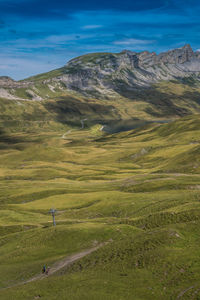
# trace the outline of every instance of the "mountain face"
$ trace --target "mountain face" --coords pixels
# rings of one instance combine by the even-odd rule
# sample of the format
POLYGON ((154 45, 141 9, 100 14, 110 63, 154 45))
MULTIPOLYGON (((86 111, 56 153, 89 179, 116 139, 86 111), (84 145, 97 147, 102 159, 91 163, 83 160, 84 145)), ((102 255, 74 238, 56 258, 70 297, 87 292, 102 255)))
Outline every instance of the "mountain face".
MULTIPOLYGON (((8 77, 0 77, 0 94, 4 93, 4 98, 6 93, 3 89, 11 89, 28 88, 27 93, 35 100, 41 100, 41 94, 39 96, 35 87, 35 82, 39 82, 44 85, 53 92, 57 89, 62 90, 69 90, 76 91, 87 96, 97 97, 101 96, 110 96, 123 93, 125 90, 130 91, 150 86, 161 81, 178 80, 183 78, 192 77, 196 80, 200 80, 200 52, 194 52, 189 45, 185 45, 183 48, 175 49, 158 55, 147 51, 139 53, 126 50, 116 54, 110 53, 98 53, 86 55, 70 60, 63 68, 50 72, 29 78, 29 79, 19 82, 14 81, 8 77)), ((13 98, 9 94, 7 90, 7 98, 13 98)))
MULTIPOLYGON (((194 52, 189 44, 183 47, 159 54, 153 53, 146 51, 139 53, 125 50, 120 53, 98 53, 85 55, 71 60, 64 67, 50 72, 31 77, 22 81, 15 81, 8 77, 0 77, 0 105, 4 105, 3 100, 13 100, 18 101, 17 105, 19 110, 19 100, 24 101, 22 105, 27 106, 27 101, 32 102, 39 101, 43 107, 48 116, 53 114, 55 118, 64 122, 76 119, 80 123, 81 119, 87 118, 95 120, 112 120, 133 119, 131 118, 146 120, 171 118, 188 114, 200 113, 200 52, 194 52)), ((27 116, 21 108, 21 115, 27 116)), ((7 113, 4 118, 9 118, 7 113)), ((4 111, 8 110, 4 107, 4 111)))
POLYGON ((182 48, 173 50, 158 55, 146 51, 139 53, 125 50, 118 54, 91 54, 71 60, 65 67, 65 74, 64 74, 55 80, 61 80, 69 89, 89 92, 92 91, 96 91, 102 93, 108 91, 113 91, 120 92, 120 90, 125 88, 131 90, 140 87, 147 87, 162 80, 169 80, 182 78, 192 76, 198 77, 200 73, 200 52, 193 52, 192 48, 188 44, 182 48))

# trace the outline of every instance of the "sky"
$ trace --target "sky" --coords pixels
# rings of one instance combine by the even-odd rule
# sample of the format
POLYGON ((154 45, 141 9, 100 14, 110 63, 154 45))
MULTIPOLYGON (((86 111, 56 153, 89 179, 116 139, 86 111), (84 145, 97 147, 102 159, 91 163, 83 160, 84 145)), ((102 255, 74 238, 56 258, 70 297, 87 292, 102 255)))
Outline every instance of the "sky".
POLYGON ((67 63, 70 59, 84 54, 96 52, 119 52, 125 49, 136 51, 141 51, 146 50, 158 53, 174 48, 178 48, 189 43, 196 50, 200 49, 200 0, 194 0, 84 0, 0 0, 0 76, 9 76, 17 80, 21 79, 57 68, 61 67, 67 63))

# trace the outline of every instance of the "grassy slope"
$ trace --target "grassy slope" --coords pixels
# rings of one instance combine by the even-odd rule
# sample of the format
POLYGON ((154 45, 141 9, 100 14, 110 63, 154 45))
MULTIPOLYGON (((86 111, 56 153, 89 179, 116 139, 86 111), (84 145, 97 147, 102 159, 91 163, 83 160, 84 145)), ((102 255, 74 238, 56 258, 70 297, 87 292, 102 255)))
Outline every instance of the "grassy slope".
MULTIPOLYGON (((36 95, 45 100, 38 105, 38 100, 35 105, 41 108, 41 112, 48 116, 50 114, 51 118, 64 122, 80 123, 80 119, 87 118, 89 123, 101 122, 102 123, 111 120, 129 119, 152 120, 172 119, 190 114, 200 113, 200 91, 199 82, 192 78, 188 78, 171 82, 160 82, 146 89, 130 89, 125 81, 117 83, 115 93, 113 94, 101 94, 97 92, 88 91, 87 97, 82 94, 82 91, 71 91, 67 90, 62 77, 66 72, 77 72, 73 65, 72 69, 65 67, 29 78, 24 81, 31 81, 32 84, 27 88, 21 87, 9 92, 19 98, 31 100, 35 99, 36 95)), ((20 105, 30 112, 33 108, 34 104, 26 101, 18 101, 14 100, 15 106, 20 105)), ((88 55, 82 57, 84 63, 96 61, 96 54, 88 55)), ((0 111, 2 112, 8 104, 5 104, 5 100, 0 99, 0 111)), ((106 78, 113 83, 116 79, 112 78, 106 78)), ((109 60, 112 55, 108 53, 109 60)), ((38 113, 33 115, 40 116, 38 113)))
POLYGON ((124 299, 175 299, 179 293, 192 286, 181 299, 198 299, 200 273, 199 252, 200 218, 199 189, 200 173, 199 155, 200 151, 200 126, 199 115, 162 125, 152 125, 139 129, 112 135, 107 135, 99 131, 100 125, 85 130, 73 129, 62 139, 62 135, 70 128, 52 121, 41 127, 38 121, 33 121, 34 127, 28 126, 25 132, 21 123, 15 127, 16 133, 11 129, 1 133, 0 154, 0 203, 1 209, 0 232, 0 281, 3 288, 22 281, 40 272, 41 266, 45 263, 49 265, 67 255, 92 246, 94 243, 113 239, 112 243, 76 263, 69 269, 63 270, 58 274, 40 282, 36 282, 19 287, 0 291, 0 298, 5 299, 39 299, 67 299, 98 299, 124 299), (48 212, 51 207, 58 209, 56 230, 51 227, 51 217, 48 212))

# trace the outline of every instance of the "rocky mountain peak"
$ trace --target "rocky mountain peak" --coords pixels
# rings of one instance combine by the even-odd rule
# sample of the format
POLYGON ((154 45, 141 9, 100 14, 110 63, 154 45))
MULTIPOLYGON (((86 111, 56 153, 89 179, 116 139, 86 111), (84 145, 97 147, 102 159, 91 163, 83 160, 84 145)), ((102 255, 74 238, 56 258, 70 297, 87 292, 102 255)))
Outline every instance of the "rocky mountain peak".
POLYGON ((30 85, 30 82, 18 82, 12 79, 11 77, 7 76, 0 76, 0 88, 11 88, 22 87, 26 87, 30 85))
POLYGON ((5 87, 10 86, 16 83, 15 82, 15 81, 11 78, 7 76, 0 76, 0 87, 5 87))
POLYGON ((14 82, 14 81, 11 77, 7 76, 0 76, 0 82, 6 81, 10 81, 14 82))
MULTIPOLYGON (((200 81, 200 52, 194 52, 188 43, 182 47, 158 54, 154 52, 145 51, 141 52, 136 52, 129 50, 124 50, 119 53, 90 53, 70 60, 63 68, 38 76, 36 81, 39 82, 41 77, 41 84, 47 85, 52 93, 56 88, 76 91, 87 96, 98 97, 120 94, 121 93, 134 91, 139 88, 143 88, 164 80, 180 80, 187 77, 192 77, 195 82, 200 81)), ((31 79, 17 82, 8 77, 0 77, 0 89, 10 89, 12 94, 12 89, 24 88, 29 95, 34 93, 34 99, 36 99, 35 94, 38 90, 34 85, 34 77, 31 79)))
POLYGON ((188 49, 193 51, 191 45, 190 44, 186 44, 181 48, 184 49, 188 49))
POLYGON ((125 55, 133 55, 138 53, 135 52, 130 50, 126 50, 126 49, 122 51, 121 50, 120 54, 125 55))
POLYGON ((187 44, 182 47, 158 54, 147 51, 137 52, 125 49, 119 53, 100 53, 88 54, 71 60, 65 67, 65 73, 61 78, 68 89, 77 90, 84 94, 91 93, 107 93, 107 91, 114 91, 135 89, 139 87, 147 87, 154 83, 164 80, 175 80, 193 75, 195 75, 198 81, 200 73, 200 52, 194 52, 189 44, 187 44))
POLYGON ((194 53, 190 45, 188 44, 187 44, 181 48, 179 48, 167 51, 168 52, 160 53, 157 57, 157 62, 175 64, 182 64, 189 61, 194 57, 194 53))

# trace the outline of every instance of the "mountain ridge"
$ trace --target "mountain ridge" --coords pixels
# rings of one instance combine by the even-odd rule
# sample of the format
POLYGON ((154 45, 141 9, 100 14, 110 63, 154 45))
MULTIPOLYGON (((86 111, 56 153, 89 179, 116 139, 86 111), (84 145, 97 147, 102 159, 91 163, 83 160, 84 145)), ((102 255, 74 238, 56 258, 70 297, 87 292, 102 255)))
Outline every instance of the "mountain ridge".
POLYGON ((74 122, 80 125, 80 120, 87 118, 94 123, 107 123, 107 121, 136 119, 141 120, 162 120, 175 118, 191 114, 200 113, 200 52, 194 52, 189 44, 183 47, 158 54, 145 51, 138 53, 127 50, 117 53, 98 53, 88 54, 70 60, 64 67, 31 77, 27 79, 19 81, 15 81, 9 77, 3 76, 0 77, 0 96, 1 114, 2 120, 10 119, 11 115, 13 120, 14 113, 8 110, 18 110, 20 119, 28 118, 37 119, 37 116, 32 115, 32 103, 40 108, 51 119, 66 123, 74 122), (23 106, 19 103, 23 100, 23 106), (13 106, 9 101, 12 100, 13 106), (26 114, 23 112, 27 110, 26 114))
POLYGON ((64 88, 84 94, 89 96, 95 92, 101 96, 111 93, 119 92, 122 85, 129 89, 144 88, 163 80, 175 80, 186 77, 195 76, 195 79, 199 80, 200 70, 200 52, 194 52, 189 44, 184 45, 186 46, 158 54, 148 51, 136 52, 128 50, 124 50, 119 53, 96 53, 88 54, 71 59, 64 67, 45 73, 40 74, 20 81, 16 81, 6 76, 0 76, 0 88, 14 88, 29 87, 34 85, 35 81, 40 81, 44 84, 52 83, 57 86, 60 81, 64 88))
POLYGON ((189 44, 183 47, 158 54, 145 51, 138 53, 127 50, 125 50, 117 54, 91 54, 74 59, 68 62, 66 66, 66 73, 58 78, 70 89, 84 91, 90 95, 90 91, 98 91, 101 89, 111 90, 119 93, 121 89, 127 89, 132 90, 151 86, 151 85, 163 80, 176 80, 180 78, 189 77, 192 75, 198 78, 200 70, 200 52, 193 52, 193 51, 189 44))

